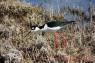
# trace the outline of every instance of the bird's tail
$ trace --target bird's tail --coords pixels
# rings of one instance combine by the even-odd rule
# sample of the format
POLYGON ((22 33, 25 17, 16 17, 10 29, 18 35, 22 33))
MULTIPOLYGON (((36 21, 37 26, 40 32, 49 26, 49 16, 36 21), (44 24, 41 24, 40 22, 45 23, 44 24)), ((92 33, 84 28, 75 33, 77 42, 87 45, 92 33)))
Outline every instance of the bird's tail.
POLYGON ((61 23, 63 24, 61 25, 73 24, 77 23, 75 22, 77 21, 66 21, 61 23))

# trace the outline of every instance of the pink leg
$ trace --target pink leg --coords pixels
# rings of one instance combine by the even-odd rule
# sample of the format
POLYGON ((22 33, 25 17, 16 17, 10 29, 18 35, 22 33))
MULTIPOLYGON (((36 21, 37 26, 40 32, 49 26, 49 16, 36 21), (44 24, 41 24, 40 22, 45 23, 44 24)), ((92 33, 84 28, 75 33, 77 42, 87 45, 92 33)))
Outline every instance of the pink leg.
POLYGON ((63 40, 62 44, 62 48, 67 48, 67 40, 64 34, 64 31, 62 34, 62 42, 63 40))
POLYGON ((58 33, 56 31, 54 34, 54 47, 55 49, 58 48, 58 33))

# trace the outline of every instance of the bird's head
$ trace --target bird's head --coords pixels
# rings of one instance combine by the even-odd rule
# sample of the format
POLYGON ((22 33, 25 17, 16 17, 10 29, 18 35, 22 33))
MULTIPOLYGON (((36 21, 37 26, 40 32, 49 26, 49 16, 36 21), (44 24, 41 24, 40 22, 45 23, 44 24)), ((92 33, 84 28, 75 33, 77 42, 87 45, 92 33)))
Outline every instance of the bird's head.
POLYGON ((35 31, 35 32, 40 30, 38 26, 39 25, 35 25, 31 26, 31 31, 35 31))

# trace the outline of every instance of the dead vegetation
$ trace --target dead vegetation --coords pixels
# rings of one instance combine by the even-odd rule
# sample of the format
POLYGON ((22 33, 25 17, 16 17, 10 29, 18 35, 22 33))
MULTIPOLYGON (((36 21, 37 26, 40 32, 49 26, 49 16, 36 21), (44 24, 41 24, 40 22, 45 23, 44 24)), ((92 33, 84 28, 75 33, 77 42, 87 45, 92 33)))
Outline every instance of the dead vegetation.
MULTIPOLYGON (((60 46, 57 50, 53 48, 54 46, 54 38, 53 33, 46 33, 45 32, 43 36, 42 34, 44 33, 30 33, 27 37, 25 37, 27 33, 28 33, 30 29, 28 25, 30 25, 29 23, 35 24, 39 24, 40 25, 47 21, 51 20, 50 16, 49 15, 48 16, 49 12, 46 12, 44 9, 33 6, 29 4, 18 2, 20 1, 10 0, 6 0, 4 1, 0 1, 0 62, 3 62, 5 60, 4 57, 6 58, 6 54, 7 55, 10 57, 9 53, 11 49, 15 51, 15 50, 20 52, 18 53, 21 54, 20 59, 20 60, 14 57, 11 60, 9 58, 6 60, 14 61, 12 60, 16 61, 16 60, 20 62, 18 63, 63 63, 61 62, 68 63, 75 63, 79 62, 84 63, 94 63, 95 61, 95 59, 93 59, 95 54, 95 38, 94 40, 95 32, 95 28, 94 24, 92 27, 88 22, 88 26, 86 28, 85 25, 82 29, 81 27, 78 23, 78 21, 76 25, 69 25, 65 27, 64 28, 65 31, 64 32, 68 42, 68 44, 67 48, 62 48, 60 43, 62 42, 62 38, 60 34, 59 37, 59 46, 60 46), (90 58, 92 59, 87 59, 90 58), (10 3, 11 1, 11 5, 10 3)), ((63 19, 63 16, 52 16, 53 20, 58 20, 63 19)), ((83 14, 82 12, 75 10, 74 12, 79 12, 83 14)), ((13 55, 13 57, 15 52, 13 52, 11 51, 13 55)), ((95 19, 94 16, 93 19, 95 19)), ((18 55, 15 56, 18 57, 18 55)), ((71 11, 73 12, 73 10, 71 11)), ((92 23, 94 23, 93 21, 92 23)), ((61 31, 62 33, 62 30, 61 31)))

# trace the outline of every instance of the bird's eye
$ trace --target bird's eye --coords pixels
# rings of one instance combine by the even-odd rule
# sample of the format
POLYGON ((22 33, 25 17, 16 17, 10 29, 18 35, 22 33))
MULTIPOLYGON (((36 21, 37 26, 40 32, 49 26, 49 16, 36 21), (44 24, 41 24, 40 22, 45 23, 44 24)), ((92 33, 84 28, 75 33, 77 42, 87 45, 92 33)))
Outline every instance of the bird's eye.
POLYGON ((34 29, 34 27, 31 28, 34 29))

